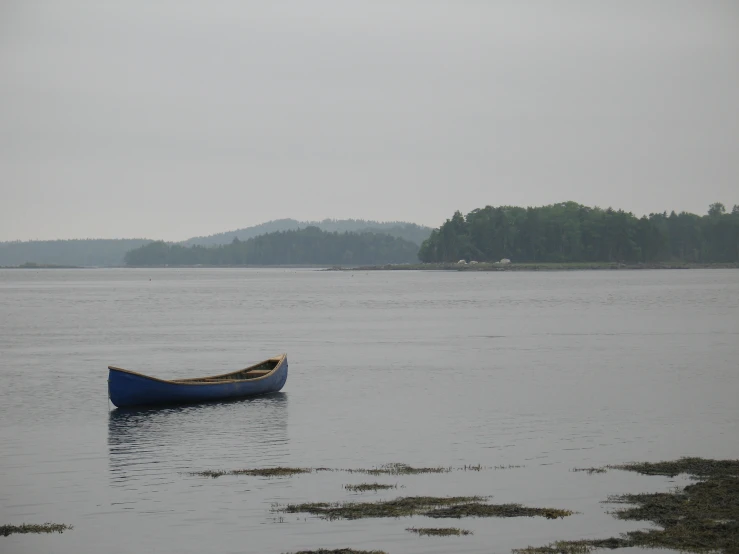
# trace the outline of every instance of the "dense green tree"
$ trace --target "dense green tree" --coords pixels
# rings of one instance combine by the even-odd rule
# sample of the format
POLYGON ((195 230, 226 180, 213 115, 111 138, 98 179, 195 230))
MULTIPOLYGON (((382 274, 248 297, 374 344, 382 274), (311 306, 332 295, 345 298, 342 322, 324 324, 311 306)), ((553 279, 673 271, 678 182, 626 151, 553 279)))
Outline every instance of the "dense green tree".
POLYGON ((311 226, 306 228, 265 234, 243 241, 235 238, 227 245, 204 246, 198 245, 187 247, 180 244, 152 243, 126 253, 125 264, 131 266, 163 266, 202 265, 221 266, 244 265, 341 265, 401 263, 417 261, 418 246, 412 242, 382 233, 327 232, 311 226))
POLYGON ((718 202, 712 204, 709 206, 708 215, 711 216, 719 216, 725 214, 726 211, 723 203, 718 202))
POLYGON ((521 262, 650 262, 676 260, 688 262, 739 262, 739 210, 735 207, 729 215, 721 203, 712 204, 706 217, 688 213, 660 213, 638 218, 626 211, 583 206, 571 201, 547 206, 526 208, 505 206, 476 209, 464 216, 458 211, 428 238, 420 247, 419 258, 425 262, 453 262, 460 259, 484 261, 495 261, 506 258, 521 262))

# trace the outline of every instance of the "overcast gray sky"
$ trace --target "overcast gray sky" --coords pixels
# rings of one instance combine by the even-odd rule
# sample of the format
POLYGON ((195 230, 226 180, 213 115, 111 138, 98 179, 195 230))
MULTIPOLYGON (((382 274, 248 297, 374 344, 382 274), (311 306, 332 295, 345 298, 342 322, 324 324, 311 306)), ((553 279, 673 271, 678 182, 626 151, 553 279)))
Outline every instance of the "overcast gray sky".
POLYGON ((457 209, 466 212, 488 204, 539 205, 568 200, 643 213, 673 209, 704 213, 711 202, 739 203, 739 1, 630 1, 314 0, 310 1, 0 0, 0 240, 93 237, 142 237, 175 240, 243 227, 278 218, 319 219, 326 217, 413 221, 437 227, 457 209))

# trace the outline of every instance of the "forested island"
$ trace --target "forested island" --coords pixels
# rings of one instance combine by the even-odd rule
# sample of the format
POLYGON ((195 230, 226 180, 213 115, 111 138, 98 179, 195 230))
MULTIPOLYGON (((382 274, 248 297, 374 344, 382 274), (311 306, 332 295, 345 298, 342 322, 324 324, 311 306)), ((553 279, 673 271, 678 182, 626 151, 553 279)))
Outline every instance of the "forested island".
POLYGON ((640 218, 622 210, 591 208, 571 201, 540 207, 489 206, 471 211, 465 216, 458 211, 430 236, 422 245, 419 252, 419 261, 440 264, 464 261, 496 262, 506 258, 515 263, 560 263, 608 262, 629 263, 681 262, 689 264, 739 263, 739 206, 734 206, 729 214, 721 203, 712 204, 705 216, 688 213, 654 213, 640 218))
POLYGON ((331 232, 376 233, 386 234, 407 240, 420 246, 431 234, 432 228, 412 223, 400 221, 380 222, 372 220, 350 219, 325 219, 321 221, 300 221, 289 218, 270 221, 249 227, 207 236, 194 237, 178 243, 187 246, 192 246, 196 245, 207 246, 223 245, 231 243, 235 238, 244 241, 257 236, 274 232, 303 229, 309 227, 316 227, 322 230, 331 232))
POLYGON ((28 267, 205 266, 298 265, 358 267, 403 264, 405 269, 443 269, 460 261, 477 262, 476 269, 482 269, 501 260, 511 260, 508 269, 541 269, 545 263, 554 268, 598 268, 612 265, 650 267, 698 267, 739 264, 739 205, 729 211, 720 203, 712 204, 705 215, 670 212, 654 213, 641 217, 625 211, 584 206, 574 201, 537 207, 489 206, 474 210, 465 215, 458 211, 436 230, 406 222, 381 222, 361 220, 325 220, 314 226, 292 219, 280 219, 233 231, 171 243, 141 239, 100 239, 12 242, 0 243, 0 266, 28 267))
POLYGON ((184 246, 180 244, 169 244, 161 241, 153 242, 125 254, 125 265, 131 267, 154 266, 213 266, 318 265, 322 266, 366 264, 370 265, 417 262, 418 244, 386 234, 366 232, 358 233, 324 231, 316 227, 308 227, 303 229, 273 232, 242 241, 235 237, 229 245, 208 246, 184 246))

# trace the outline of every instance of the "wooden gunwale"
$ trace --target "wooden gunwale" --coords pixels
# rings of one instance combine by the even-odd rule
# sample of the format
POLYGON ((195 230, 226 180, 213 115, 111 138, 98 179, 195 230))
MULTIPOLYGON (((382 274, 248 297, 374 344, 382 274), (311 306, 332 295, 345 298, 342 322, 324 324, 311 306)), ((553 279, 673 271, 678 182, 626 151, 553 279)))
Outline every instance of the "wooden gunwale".
POLYGON ((154 377, 130 370, 114 366, 108 366, 108 369, 138 376, 143 378, 168 384, 201 386, 206 385, 215 385, 240 382, 252 382, 261 380, 267 378, 280 368, 286 357, 286 353, 282 355, 267 359, 242 369, 228 373, 204 377, 191 378, 178 380, 167 380, 154 377), (246 372, 264 364, 277 361, 276 365, 267 373, 261 376, 250 379, 226 379, 224 378, 246 372), (219 380, 207 381, 211 379, 217 379, 219 380))

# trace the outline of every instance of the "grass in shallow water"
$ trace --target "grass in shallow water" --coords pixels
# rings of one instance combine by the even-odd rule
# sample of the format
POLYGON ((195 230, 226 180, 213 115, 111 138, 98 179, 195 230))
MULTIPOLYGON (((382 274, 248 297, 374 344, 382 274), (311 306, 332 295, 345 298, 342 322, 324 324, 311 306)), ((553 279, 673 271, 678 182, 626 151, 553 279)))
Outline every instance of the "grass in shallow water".
MULTIPOLYGON (((454 469, 450 467, 431 467, 415 468, 406 464, 400 463, 384 464, 378 468, 368 469, 350 469, 345 471, 352 473, 363 473, 371 475, 409 475, 420 474, 443 473, 449 473, 454 469)), ((479 467, 477 466, 468 466, 471 467, 479 467)), ((479 471, 479 469, 474 470, 479 471)))
POLYGON ((624 534, 620 537, 601 540, 563 541, 542 547, 515 550, 514 554, 552 554, 559 552, 578 554, 597 548, 616 548, 627 547, 658 548, 697 553, 720 552, 727 554, 739 553, 739 460, 712 460, 692 457, 654 463, 633 463, 610 466, 608 468, 635 472, 646 475, 656 475, 672 477, 681 474, 689 474, 696 482, 676 491, 662 493, 624 494, 609 497, 608 502, 629 505, 614 512, 615 518, 632 521, 651 521, 662 528, 633 531, 624 534))
POLYGON ((315 470, 307 468, 273 467, 274 468, 250 469, 226 470, 208 470, 196 472, 190 472, 191 475, 201 476, 215 478, 230 475, 243 475, 269 477, 283 477, 292 476, 298 474, 312 473, 314 471, 320 471, 321 469, 315 470))
POLYGON ((0 526, 0 536, 8 536, 12 534, 26 534, 31 533, 35 534, 48 533, 52 533, 56 532, 61 533, 64 531, 73 529, 72 525, 50 523, 40 524, 27 524, 25 523, 20 525, 4 525, 0 526))
POLYGON ((646 475, 657 475, 673 477, 680 474, 688 474, 697 478, 707 478, 714 479, 739 476, 739 460, 717 460, 692 457, 685 457, 675 461, 663 461, 654 463, 642 462, 636 462, 624 464, 607 466, 609 468, 635 472, 646 475))
POLYGON ((529 517, 540 516, 552 519, 565 517, 571 515, 571 511, 552 508, 535 508, 514 504, 493 505, 483 503, 485 498, 477 496, 469 497, 401 497, 390 501, 370 502, 316 503, 291 504, 275 510, 290 513, 309 513, 328 520, 369 518, 404 517, 419 515, 435 518, 491 517, 529 517))
POLYGON ((545 517, 549 519, 563 518, 572 515, 574 511, 552 508, 540 508, 523 506, 519 504, 485 504, 477 502, 454 505, 437 509, 428 512, 424 514, 429 517, 436 518, 488 517, 508 518, 509 517, 545 517))
POLYGON ((321 549, 315 550, 305 550, 293 553, 287 553, 290 554, 388 554, 383 551, 373 551, 357 550, 348 548, 334 549, 321 549))
POLYGON ((371 502, 316 503, 290 504, 276 510, 291 513, 309 513, 328 520, 345 519, 399 517, 411 516, 417 514, 423 514, 433 508, 441 506, 448 506, 456 504, 481 501, 485 499, 477 496, 465 497, 402 497, 391 501, 371 502))
POLYGON ((420 536, 456 536, 473 535, 472 531, 455 528, 406 528, 406 531, 418 534, 420 536))
POLYGON ((597 548, 614 549, 622 546, 621 539, 608 539, 604 540, 559 541, 558 541, 542 547, 530 547, 519 549, 514 549, 512 554, 586 554, 597 548))
MULTIPOLYGON (((486 468, 481 465, 466 465, 458 468, 448 467, 414 467, 401 463, 392 463, 369 469, 342 469, 319 467, 321 468, 293 468, 279 467, 255 469, 211 470, 188 472, 189 475, 201 476, 214 478, 232 475, 242 475, 272 477, 292 476, 298 474, 304 474, 325 471, 355 473, 361 473, 375 476, 384 475, 407 475, 441 473, 448 473, 454 471, 481 471, 486 468)), ((503 465, 494 469, 506 469, 503 465)), ((520 467, 518 466, 506 466, 510 467, 520 467)))
POLYGON ((344 489, 354 492, 360 492, 375 491, 393 489, 397 489, 397 485, 392 485, 376 483, 361 483, 363 484, 350 485, 344 485, 344 489))
POLYGON ((608 469, 604 468, 601 468, 592 467, 588 468, 573 468, 572 471, 575 472, 585 472, 589 474, 589 475, 596 474, 606 473, 608 469))

